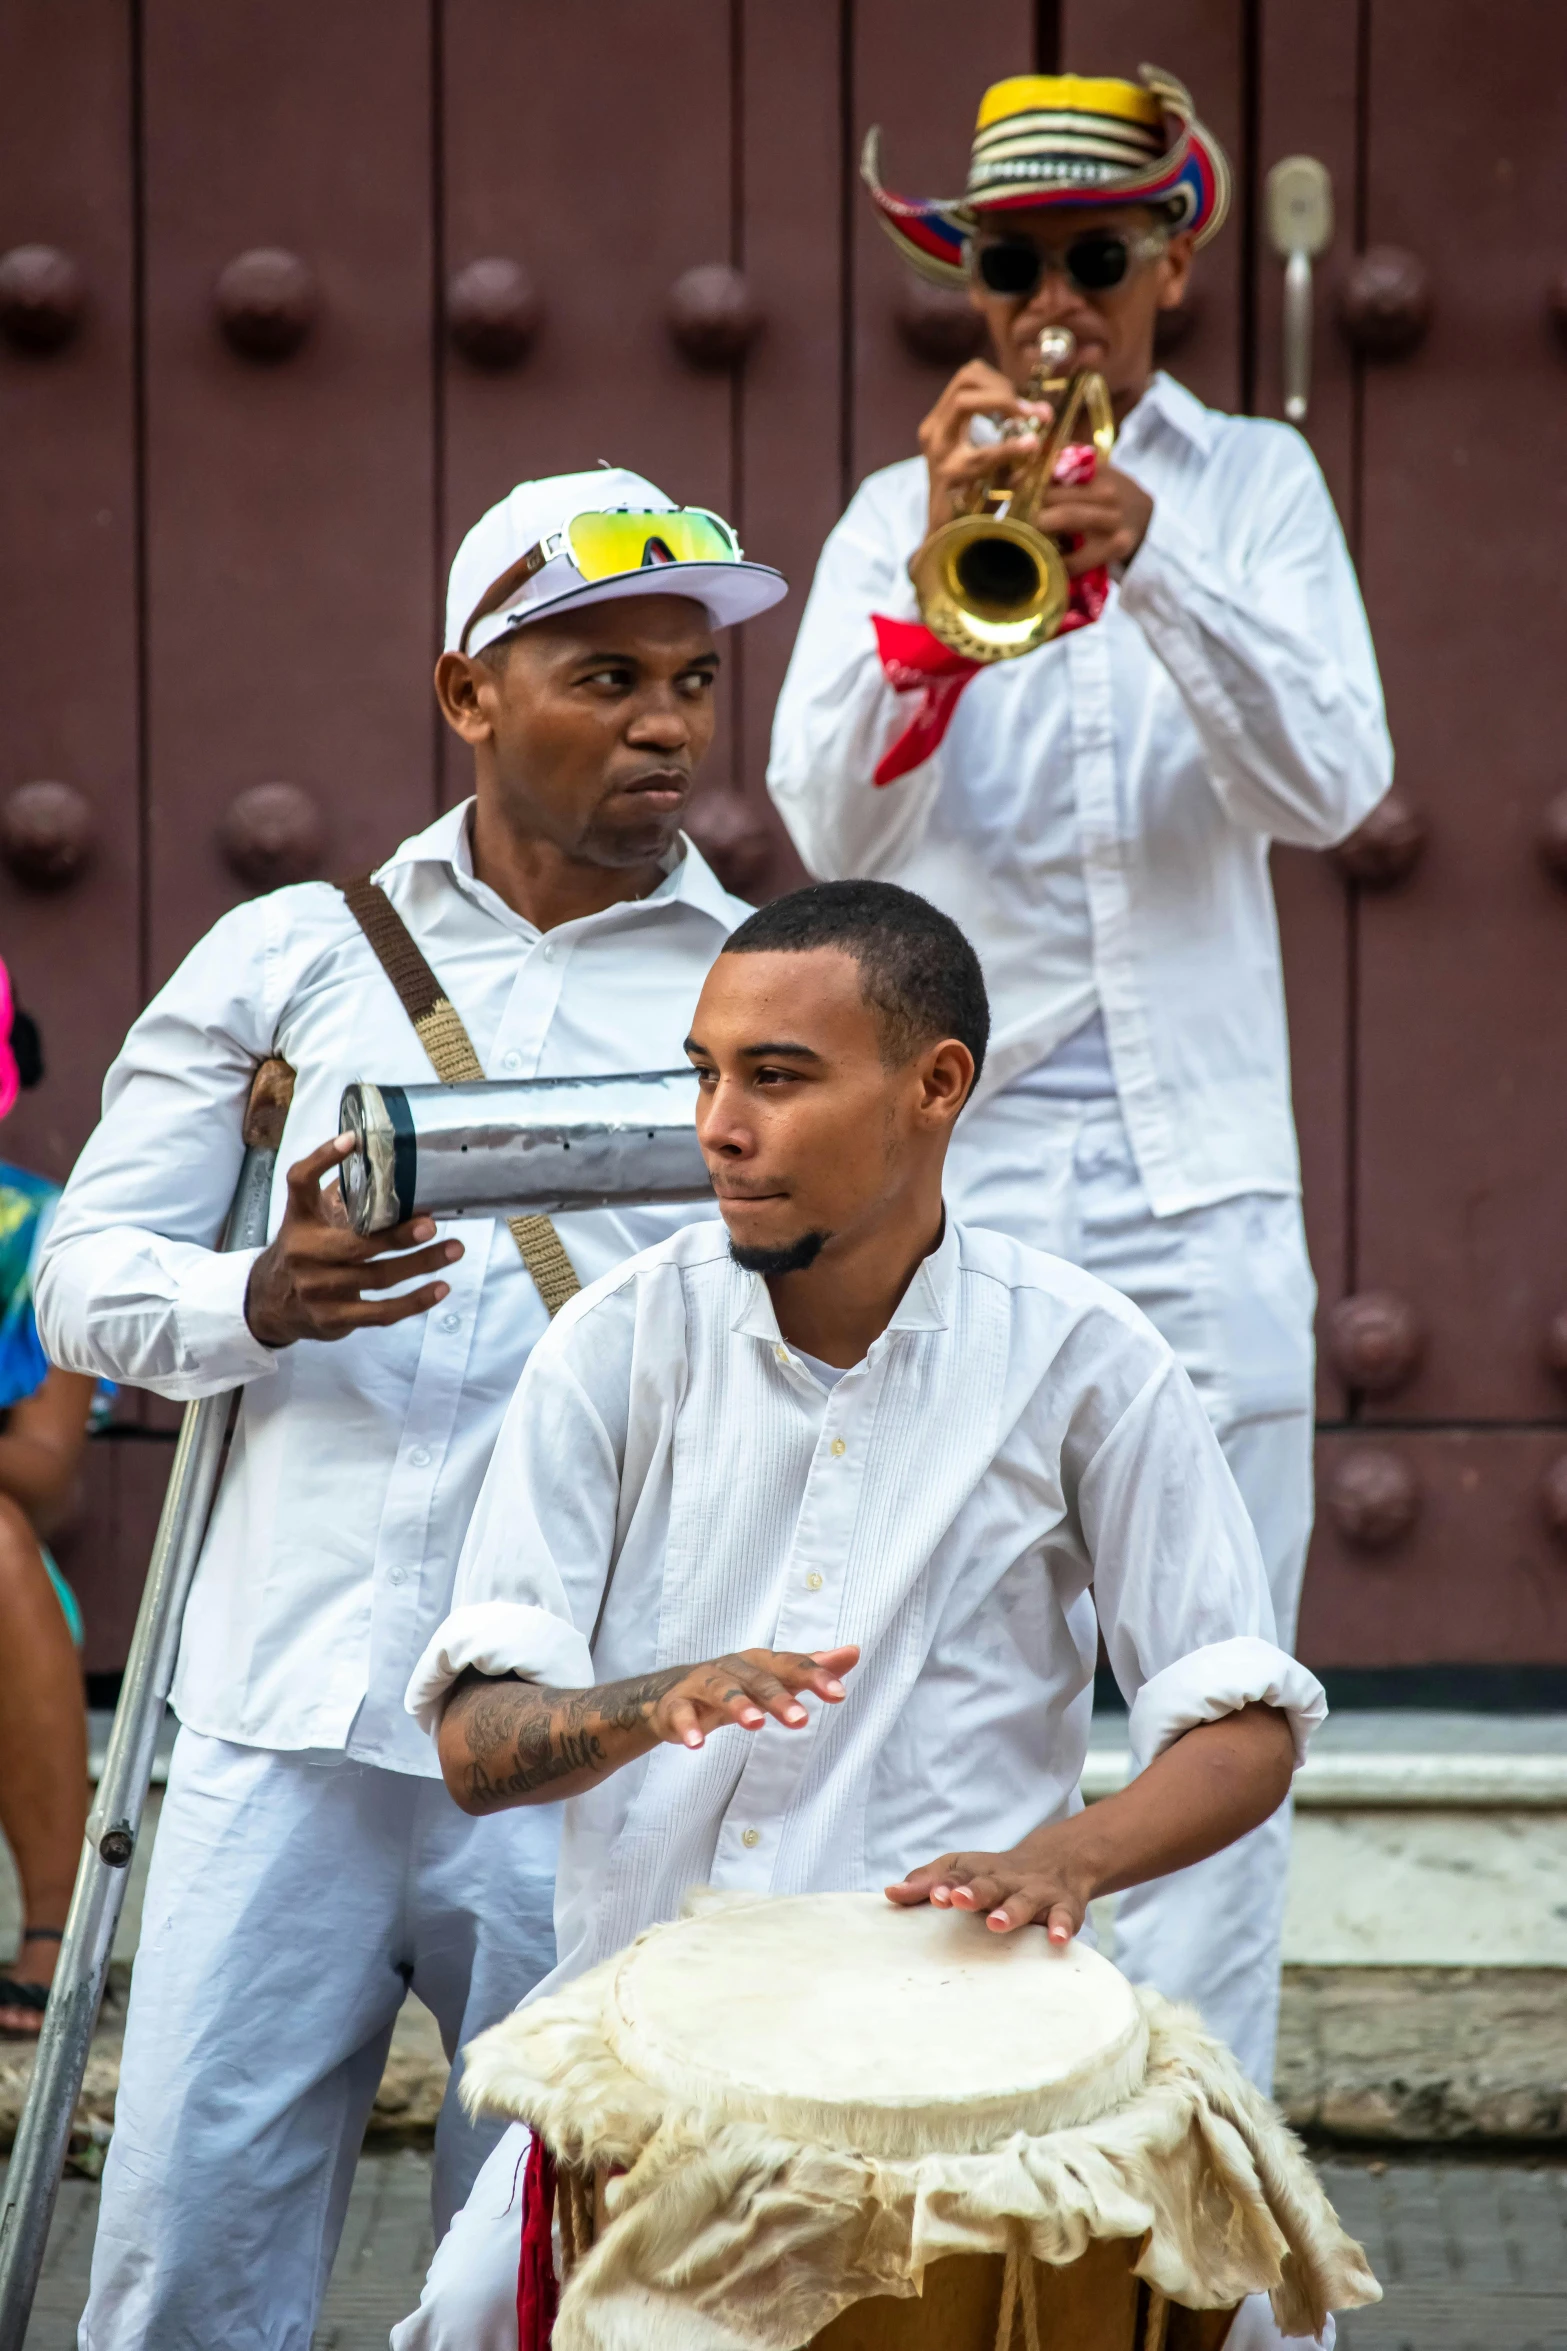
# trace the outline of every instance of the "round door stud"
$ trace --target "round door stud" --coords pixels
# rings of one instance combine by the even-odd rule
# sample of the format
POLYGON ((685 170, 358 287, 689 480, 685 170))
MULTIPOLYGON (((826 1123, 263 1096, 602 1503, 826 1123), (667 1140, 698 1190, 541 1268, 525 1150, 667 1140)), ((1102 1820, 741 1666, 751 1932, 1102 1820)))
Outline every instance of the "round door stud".
POLYGON ((447 289, 448 330, 457 349, 476 366, 499 370, 519 363, 529 352, 542 322, 542 305, 530 275, 521 263, 504 256, 479 257, 452 275, 447 289))
POLYGON ((1419 1516, 1420 1494, 1414 1474, 1400 1455, 1380 1447, 1358 1446, 1341 1453, 1328 1475, 1323 1493, 1328 1515, 1339 1536, 1354 1549, 1381 1550, 1396 1544, 1409 1533, 1419 1516))
POLYGON ((1549 1465, 1542 1478, 1539 1490, 1539 1502, 1542 1518, 1549 1533, 1562 1547, 1567 1547, 1567 1455, 1562 1455, 1549 1465))
POLYGON ((1345 876, 1364 888, 1389 889, 1406 880, 1419 862, 1425 848, 1428 831, 1426 819, 1396 788, 1390 789, 1361 825, 1328 853, 1345 876))
POLYGON ((1542 815, 1537 836, 1538 851, 1543 865, 1555 880, 1567 885, 1567 794, 1560 794, 1547 803, 1542 815))
POLYGON ((317 293, 314 275, 302 258, 281 248, 257 248, 242 253, 228 263, 217 278, 214 300, 219 326, 233 350, 248 358, 274 362, 295 354, 310 333, 317 314, 317 293))
POLYGON ((762 317, 743 273, 728 264, 699 265, 683 273, 670 290, 666 308, 666 326, 678 350, 692 366, 715 370, 735 366, 744 358, 762 327, 762 317))
POLYGON ((36 353, 50 352, 66 344, 76 332, 85 310, 85 287, 76 262, 62 250, 45 244, 26 244, 12 248, 0 256, 0 330, 15 348, 36 353))
POLYGON ((964 292, 927 283, 911 276, 900 288, 893 311, 896 329, 907 351, 918 360, 952 370, 981 354, 987 343, 985 322, 964 292))
POLYGON ((1387 359, 1405 356, 1418 346, 1429 327, 1433 308, 1430 275, 1424 262, 1412 252, 1389 244, 1370 247, 1351 263, 1338 293, 1338 314, 1342 328, 1355 351, 1368 358, 1387 359))
POLYGON ((1332 1365, 1348 1388, 1373 1395, 1390 1394, 1407 1384, 1418 1369, 1425 1353, 1426 1333, 1413 1307, 1395 1292, 1369 1289, 1339 1300, 1327 1317, 1326 1348, 1332 1365))
POLYGON ((318 876, 325 846, 325 826, 317 803, 311 794, 293 783, 277 781, 259 784, 243 790, 232 800, 219 825, 218 842, 225 861, 237 877, 257 890, 267 890, 318 876))
POLYGON ((58 890, 73 883, 89 863, 93 847, 94 822, 91 804, 76 787, 58 780, 28 781, 12 790, 0 807, 0 857, 14 877, 30 890, 58 890))

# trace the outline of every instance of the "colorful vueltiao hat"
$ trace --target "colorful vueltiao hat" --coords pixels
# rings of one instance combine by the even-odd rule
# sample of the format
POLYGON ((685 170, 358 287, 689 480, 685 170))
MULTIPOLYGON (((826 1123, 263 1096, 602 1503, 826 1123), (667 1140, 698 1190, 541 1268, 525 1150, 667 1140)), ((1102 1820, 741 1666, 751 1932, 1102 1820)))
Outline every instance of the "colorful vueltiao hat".
POLYGON ((925 277, 948 286, 968 283, 966 246, 982 215, 1057 205, 1136 203, 1164 209, 1174 229, 1193 230, 1200 245, 1217 232, 1229 208, 1230 172, 1223 150, 1195 116, 1190 95, 1176 78, 1145 64, 1139 82, 1069 75, 1013 77, 990 86, 980 104, 965 195, 952 201, 907 199, 885 189, 879 175, 879 129, 868 132, 860 166, 882 225, 905 258, 925 277))

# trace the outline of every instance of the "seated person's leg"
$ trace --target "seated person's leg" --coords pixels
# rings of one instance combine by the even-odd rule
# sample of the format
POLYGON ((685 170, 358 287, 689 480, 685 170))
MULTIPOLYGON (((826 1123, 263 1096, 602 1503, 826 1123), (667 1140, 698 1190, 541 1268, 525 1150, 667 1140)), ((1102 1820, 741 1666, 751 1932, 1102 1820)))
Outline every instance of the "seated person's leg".
MULTIPOLYGON (((33 1930, 54 1930, 22 1941, 14 1961, 0 1965, 12 1983, 41 1992, 51 1981, 82 1847, 87 1807, 87 1727, 79 1658, 59 1595, 52 1584, 36 1535, 22 1509, 0 1494, 0 1821, 22 1885, 24 1938, 33 1930)), ((6 1999, 0 1989, 0 2031, 36 2034, 43 2019, 31 2000, 6 1999)))

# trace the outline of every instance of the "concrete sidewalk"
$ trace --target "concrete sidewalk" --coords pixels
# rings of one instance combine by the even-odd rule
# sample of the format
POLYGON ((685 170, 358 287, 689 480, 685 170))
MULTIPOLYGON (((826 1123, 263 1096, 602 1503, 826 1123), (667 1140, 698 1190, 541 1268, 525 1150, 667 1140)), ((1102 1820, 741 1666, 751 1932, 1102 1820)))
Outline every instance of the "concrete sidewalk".
MULTIPOLYGON (((1346 2317, 1338 2338, 1343 2351, 1567 2351, 1567 2166, 1334 2159, 1323 2164, 1324 2181, 1346 2225, 1364 2244, 1387 2296, 1381 2306, 1346 2317)), ((359 2166, 340 2252, 313 2351, 385 2351, 388 2329, 416 2303, 431 2248, 427 2155, 406 2151, 365 2155, 359 2166)), ((84 2294, 98 2190, 89 2181, 65 2182, 26 2351, 71 2351, 84 2294)))

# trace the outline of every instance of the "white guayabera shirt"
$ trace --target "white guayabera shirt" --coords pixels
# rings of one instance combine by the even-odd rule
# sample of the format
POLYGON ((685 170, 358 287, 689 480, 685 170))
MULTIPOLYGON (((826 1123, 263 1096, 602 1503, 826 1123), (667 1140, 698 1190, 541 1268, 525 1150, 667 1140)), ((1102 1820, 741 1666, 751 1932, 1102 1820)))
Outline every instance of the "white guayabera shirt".
POLYGON ((1098 1010, 1143 1185, 1159 1216, 1246 1192, 1298 1189, 1281 967, 1268 864, 1270 841, 1324 848, 1354 829, 1388 788, 1392 758, 1374 656, 1352 567, 1325 484, 1305 442, 1290 426, 1213 412, 1161 373, 1127 420, 1113 459, 1155 499, 1150 529, 1098 622, 973 678, 935 755, 886 788, 872 785, 873 769, 914 708, 885 682, 869 616, 918 617, 906 563, 926 531, 927 473, 920 458, 870 476, 825 545, 776 714, 768 785, 806 864, 816 876, 875 875, 921 892, 954 917, 981 952, 996 1022, 978 1100, 1044 1062, 1098 1010))
POLYGON ((881 1338, 829 1391, 782 1341, 765 1281, 733 1266, 722 1227, 691 1227, 567 1305, 531 1359, 503 1425, 459 1568, 453 1609, 412 1678, 408 1707, 433 1729, 445 1690, 466 1665, 578 1688, 755 1646, 815 1651, 854 1641, 864 1652, 840 1707, 809 1702, 810 1728, 718 1731, 699 1752, 664 1745, 567 1803, 557 1893, 558 1981, 620 1948, 649 1923, 673 1916, 691 1884, 773 1892, 878 1887, 953 1846, 1005 1847, 1078 1806, 1099 1623, 1131 1710, 1131 1746, 1144 1763, 1189 1727, 1261 1698, 1289 1712, 1299 1753, 1327 1708, 1317 1680, 1279 1648, 1256 1538, 1201 1404, 1169 1349, 1137 1309, 1093 1277, 999 1235, 949 1222, 881 1338))
MULTIPOLYGON (((360 1076, 404 1085, 435 1082, 425 1051, 338 890, 308 883, 244 904, 222 918, 138 1019, 106 1081, 103 1117, 67 1186, 49 1237, 36 1292, 37 1319, 52 1361, 186 1399, 246 1383, 237 1434, 186 1615, 173 1703, 184 1724, 215 1737, 280 1750, 326 1750, 429 1777, 438 1766, 401 1704, 410 1670, 448 1607, 456 1559, 503 1412, 547 1315, 504 1223, 466 1220, 438 1228, 464 1242, 445 1302, 423 1317, 274 1352, 252 1337, 242 1306, 254 1251, 223 1257, 213 1250, 240 1169, 242 1113, 254 1065, 275 1050, 298 1072, 274 1183, 270 1230, 282 1220, 287 1165, 336 1133, 342 1087, 360 1076)), ((689 843, 653 894, 540 933, 472 875, 467 802, 400 847, 376 874, 448 991, 490 1076, 522 1078, 684 1066, 683 1044, 704 977, 729 931, 751 910, 727 894, 689 843)), ((702 1211, 678 1208, 562 1216, 558 1229, 579 1276, 590 1282, 702 1211)))

